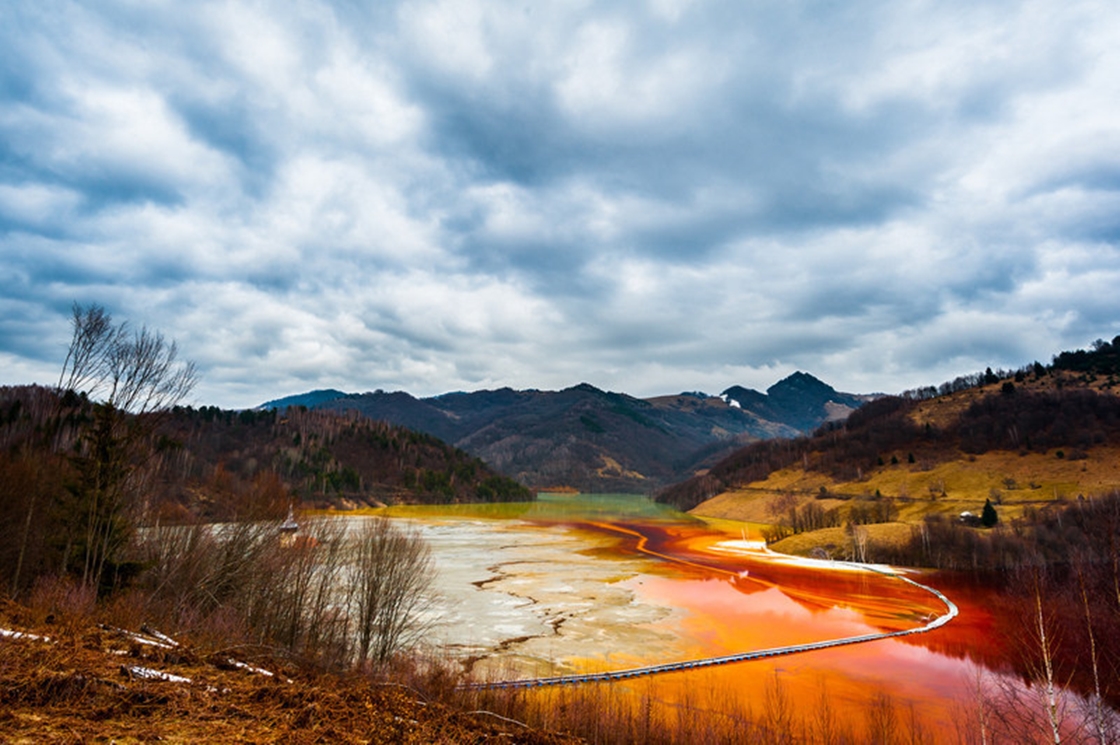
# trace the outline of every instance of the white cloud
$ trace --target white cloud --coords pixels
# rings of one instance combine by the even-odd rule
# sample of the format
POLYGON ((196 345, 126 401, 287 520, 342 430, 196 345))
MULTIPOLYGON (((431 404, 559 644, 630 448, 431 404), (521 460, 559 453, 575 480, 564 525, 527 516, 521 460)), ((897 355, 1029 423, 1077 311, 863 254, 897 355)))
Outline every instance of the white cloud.
POLYGON ((495 64, 489 47, 488 30, 488 15, 485 4, 469 0, 443 0, 439 2, 406 3, 401 6, 400 16, 402 29, 411 43, 416 44, 425 63, 433 66, 444 74, 453 77, 466 77, 478 82, 491 74, 495 64))
POLYGON ((307 77, 309 68, 314 69, 316 48, 306 42, 319 25, 330 22, 330 11, 321 5, 318 13, 300 12, 300 5, 286 6, 283 14, 278 7, 269 8, 265 3, 222 2, 205 4, 200 13, 212 46, 219 51, 228 66, 228 73, 242 79, 255 95, 280 100, 302 97, 301 83, 307 77))
POLYGON ((34 147, 56 172, 69 179, 88 182, 125 181, 145 187, 174 192, 212 187, 228 179, 229 164, 221 154, 196 141, 165 103, 161 95, 151 90, 111 88, 81 84, 63 92, 70 101, 70 108, 62 115, 25 122, 25 134, 30 136, 33 126, 36 139, 34 147))
POLYGON ((416 137, 423 124, 423 112, 402 97, 392 86, 393 71, 383 64, 365 58, 345 40, 339 49, 332 52, 330 63, 316 74, 317 108, 321 113, 321 127, 345 142, 353 141, 362 149, 380 149, 398 146, 408 146, 410 140, 416 137))
POLYGON ((279 244, 300 247, 303 259, 315 268, 335 260, 363 265, 364 259, 385 260, 395 264, 428 264, 441 258, 441 252, 432 242, 430 216, 413 217, 406 199, 398 192, 397 185, 377 180, 376 175, 359 163, 298 156, 288 162, 278 173, 267 215, 269 231, 279 244))
POLYGON ((0 184, 0 215, 13 222, 28 223, 41 228, 48 227, 48 220, 69 217, 82 201, 82 195, 75 190, 51 185, 31 183, 22 185, 0 184))

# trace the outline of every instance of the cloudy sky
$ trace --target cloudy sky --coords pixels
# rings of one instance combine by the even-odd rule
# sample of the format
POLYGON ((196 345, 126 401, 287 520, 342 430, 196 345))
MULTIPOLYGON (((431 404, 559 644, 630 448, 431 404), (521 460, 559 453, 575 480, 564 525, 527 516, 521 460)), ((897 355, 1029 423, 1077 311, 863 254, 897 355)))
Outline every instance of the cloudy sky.
POLYGON ((67 344, 71 303, 101 303, 118 319, 162 330, 202 372, 192 402, 238 408, 313 388, 408 390, 417 395, 503 386, 555 389, 583 382, 637 395, 768 385, 799 368, 851 392, 896 392, 992 366, 1014 367, 1120 333, 1120 9, 1114 1, 908 2, 691 1, 520 3, 458 1, 72 2, 0 0, 0 384, 54 381, 67 344))

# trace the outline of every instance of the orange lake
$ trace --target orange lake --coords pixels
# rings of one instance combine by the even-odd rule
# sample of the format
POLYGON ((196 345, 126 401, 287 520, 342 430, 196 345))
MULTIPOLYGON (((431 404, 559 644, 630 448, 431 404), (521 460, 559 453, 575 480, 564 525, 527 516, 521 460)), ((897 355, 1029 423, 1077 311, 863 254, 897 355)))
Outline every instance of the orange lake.
MULTIPOLYGON (((546 495, 531 505, 468 505, 438 508, 395 508, 389 513, 414 525, 431 545, 437 574, 427 642, 435 652, 463 662, 479 680, 506 680, 624 669, 918 627, 947 609, 934 595, 894 578, 829 562, 801 562, 746 549, 745 537, 635 497, 619 495, 546 495)), ((612 698, 660 707, 662 719, 680 718, 682 710, 727 722, 764 719, 787 705, 808 733, 816 720, 833 716, 853 733, 865 732, 873 710, 888 702, 900 729, 936 742, 973 741, 986 720, 985 691, 1012 691, 1030 702, 1030 689, 1013 673, 1008 646, 992 634, 993 620, 981 593, 942 588, 961 611, 949 624, 927 633, 783 656, 579 687, 607 689, 612 698)), ((916 580, 937 587, 937 576, 909 573, 916 580)), ((543 689, 535 694, 546 698, 566 695, 543 689)), ((1085 703, 1074 695, 1071 708, 1085 703)))

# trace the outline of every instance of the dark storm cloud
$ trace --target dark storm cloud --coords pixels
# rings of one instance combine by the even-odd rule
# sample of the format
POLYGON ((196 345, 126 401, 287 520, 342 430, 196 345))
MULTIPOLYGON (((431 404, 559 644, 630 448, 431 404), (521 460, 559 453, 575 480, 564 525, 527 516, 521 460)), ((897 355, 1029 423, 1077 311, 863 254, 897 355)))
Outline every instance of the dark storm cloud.
POLYGON ((401 3, 198 3, 190 7, 58 1, 13 6, 0 30, 0 139, 1 383, 51 379, 72 300, 103 302, 118 316, 161 328, 200 364, 206 401, 242 406, 308 387, 407 389, 417 394, 506 385, 557 389, 582 380, 638 394, 768 384, 800 367, 850 390, 901 390, 994 365, 1012 366, 1117 333, 1120 316, 1111 288, 1120 283, 1120 185, 1115 128, 1120 80, 1120 12, 1102 2, 876 3, 586 2, 575 8, 450 0, 401 3))

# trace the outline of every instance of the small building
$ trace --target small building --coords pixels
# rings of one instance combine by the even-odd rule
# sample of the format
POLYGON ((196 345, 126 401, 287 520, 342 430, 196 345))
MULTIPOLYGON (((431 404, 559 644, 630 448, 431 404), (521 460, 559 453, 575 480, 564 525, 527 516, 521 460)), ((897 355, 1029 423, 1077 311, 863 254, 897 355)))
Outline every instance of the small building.
POLYGON ((962 511, 959 516, 959 522, 970 527, 979 527, 981 524, 981 517, 969 511, 962 511))
POLYGON ((299 525, 294 516, 294 508, 290 507, 287 517, 283 523, 279 526, 281 545, 289 547, 295 544, 296 540, 296 534, 299 529, 299 525))

